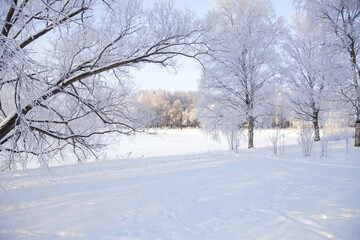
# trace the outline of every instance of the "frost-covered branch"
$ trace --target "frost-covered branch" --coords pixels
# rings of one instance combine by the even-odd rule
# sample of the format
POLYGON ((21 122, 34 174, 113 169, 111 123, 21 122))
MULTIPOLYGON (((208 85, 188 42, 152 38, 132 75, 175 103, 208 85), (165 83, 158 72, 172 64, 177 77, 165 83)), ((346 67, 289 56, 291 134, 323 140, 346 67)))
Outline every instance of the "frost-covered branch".
POLYGON ((140 68, 146 64, 158 64, 164 66, 174 66, 177 55, 197 59, 209 50, 202 40, 203 23, 188 12, 175 9, 173 3, 165 1, 145 10, 139 0, 110 1, 74 0, 56 0, 50 1, 26 1, 10 1, 1 4, 9 11, 0 16, 0 27, 1 31, 0 42, 0 135, 1 149, 15 149, 0 159, 0 164, 5 164, 8 169, 15 167, 13 159, 7 164, 7 158, 20 160, 27 158, 27 152, 40 153, 42 159, 58 152, 66 151, 70 147, 80 162, 80 156, 86 157, 86 152, 94 153, 92 139, 97 135, 113 132, 124 134, 132 133, 148 123, 148 117, 142 111, 129 77, 129 69, 140 68))

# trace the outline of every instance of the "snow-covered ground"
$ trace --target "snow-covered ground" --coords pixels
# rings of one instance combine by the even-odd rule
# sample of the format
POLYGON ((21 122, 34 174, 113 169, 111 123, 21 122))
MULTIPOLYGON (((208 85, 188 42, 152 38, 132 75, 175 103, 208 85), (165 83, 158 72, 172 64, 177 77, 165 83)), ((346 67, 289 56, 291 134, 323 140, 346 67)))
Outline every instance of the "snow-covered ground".
MULTIPOLYGON (((98 155, 98 159, 91 157, 87 160, 88 162, 99 161, 109 161, 121 159, 126 159, 169 156, 201 153, 223 151, 227 151, 228 147, 226 139, 222 138, 221 141, 216 141, 211 137, 205 134, 199 129, 160 129, 156 130, 151 130, 150 133, 138 134, 129 137, 122 135, 110 135, 101 141, 107 145, 98 155)), ((273 132, 273 130, 257 130, 255 136, 255 147, 265 147, 272 146, 269 137, 273 132)), ((286 144, 298 144, 298 133, 294 130, 285 130, 286 144)), ((50 163, 51 166, 74 164, 77 160, 71 158, 50 163)), ((245 149, 247 148, 247 143, 244 135, 240 148, 245 149)), ((38 167, 38 164, 29 164, 28 168, 38 167)))
POLYGON ((108 148, 107 155, 102 154, 103 159, 112 161, 100 161, 77 165, 60 166, 49 169, 30 169, 26 171, 6 172, 0 173, 0 184, 4 189, 0 191, 0 239, 97 239, 282 239, 360 239, 360 150, 352 147, 354 141, 350 140, 349 154, 345 152, 345 141, 329 142, 328 157, 320 158, 320 143, 316 145, 315 154, 309 158, 302 157, 301 149, 296 143, 296 133, 290 131, 286 132, 286 143, 285 154, 281 156, 273 156, 268 131, 257 132, 255 141, 256 149, 247 150, 245 145, 236 153, 226 151, 226 143, 214 142, 197 130, 175 130, 162 132, 159 136, 147 135, 137 136, 131 139, 108 139, 112 143, 108 148))

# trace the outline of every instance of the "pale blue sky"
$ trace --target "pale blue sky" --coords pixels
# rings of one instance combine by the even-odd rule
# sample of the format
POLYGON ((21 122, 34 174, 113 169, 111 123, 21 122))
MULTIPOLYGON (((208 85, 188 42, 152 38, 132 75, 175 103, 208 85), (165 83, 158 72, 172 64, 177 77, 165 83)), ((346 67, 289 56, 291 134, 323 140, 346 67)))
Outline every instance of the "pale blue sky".
MULTIPOLYGON (((189 59, 180 59, 181 67, 179 67, 175 73, 173 69, 166 69, 159 66, 152 65, 148 65, 139 71, 133 71, 132 75, 136 84, 138 89, 161 89, 173 91, 178 90, 185 91, 190 90, 197 91, 198 87, 198 82, 201 75, 201 71, 196 61, 189 59)), ((205 15, 210 10, 215 6, 215 0, 175 0, 175 4, 179 7, 184 7, 189 9, 201 16, 205 15)), ((289 22, 294 11, 292 5, 292 0, 273 0, 274 9, 278 17, 283 16, 289 22)), ((154 0, 145 0, 146 4, 153 2, 154 0)))

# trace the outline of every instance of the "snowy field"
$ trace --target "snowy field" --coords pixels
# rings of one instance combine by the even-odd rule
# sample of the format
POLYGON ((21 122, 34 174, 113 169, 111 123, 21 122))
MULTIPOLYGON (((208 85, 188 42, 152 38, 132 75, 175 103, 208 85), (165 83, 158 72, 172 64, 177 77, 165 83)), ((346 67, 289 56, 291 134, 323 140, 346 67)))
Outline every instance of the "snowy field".
POLYGON ((284 239, 340 239, 351 240, 360 239, 360 150, 353 147, 353 139, 350 140, 349 152, 346 154, 345 141, 329 142, 328 157, 320 158, 320 143, 315 146, 315 153, 312 157, 304 158, 298 145, 296 133, 287 130, 285 154, 281 156, 272 156, 272 149, 269 138, 270 130, 256 131, 255 148, 247 151, 245 142, 237 153, 228 152, 226 142, 215 142, 197 130, 168 130, 160 132, 158 136, 150 135, 140 135, 130 138, 116 138, 112 137, 107 140, 110 144, 99 160, 78 165, 67 165, 74 160, 68 159, 55 165, 66 165, 44 169, 30 169, 26 171, 6 172, 0 173, 0 221, 0 240, 34 239, 38 240, 57 239, 239 239, 269 239, 273 240, 284 239))

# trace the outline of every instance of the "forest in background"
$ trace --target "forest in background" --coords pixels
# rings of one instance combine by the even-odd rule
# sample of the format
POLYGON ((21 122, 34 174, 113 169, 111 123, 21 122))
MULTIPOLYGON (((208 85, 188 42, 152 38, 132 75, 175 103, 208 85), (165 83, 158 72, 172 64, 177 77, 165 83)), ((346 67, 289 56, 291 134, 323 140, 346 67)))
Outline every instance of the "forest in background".
POLYGON ((185 92, 181 91, 177 91, 173 92, 164 90, 148 90, 144 91, 139 91, 139 101, 145 104, 149 111, 152 116, 152 119, 148 127, 169 127, 173 128, 192 127, 201 127, 196 115, 196 93, 192 91, 185 92))
MULTIPOLYGON (((147 127, 152 128, 201 128, 201 122, 199 119, 200 111, 197 106, 197 103, 201 97, 199 92, 191 91, 172 91, 157 89, 159 90, 140 90, 138 93, 138 101, 145 106, 145 111, 149 113, 151 120, 147 127)), ((289 99, 295 98, 289 89, 284 89, 275 85, 271 87, 273 93, 269 97, 266 109, 256 120, 255 126, 260 129, 277 128, 298 128, 304 125, 312 125, 311 121, 306 120, 300 117, 294 110, 294 106, 289 99)), ((350 127, 354 127, 355 123, 353 115, 343 113, 339 113, 340 110, 332 106, 331 101, 329 101, 327 107, 327 112, 323 114, 320 120, 322 129, 330 125, 343 128, 350 127), (340 119, 339 115, 346 117, 340 119)))

